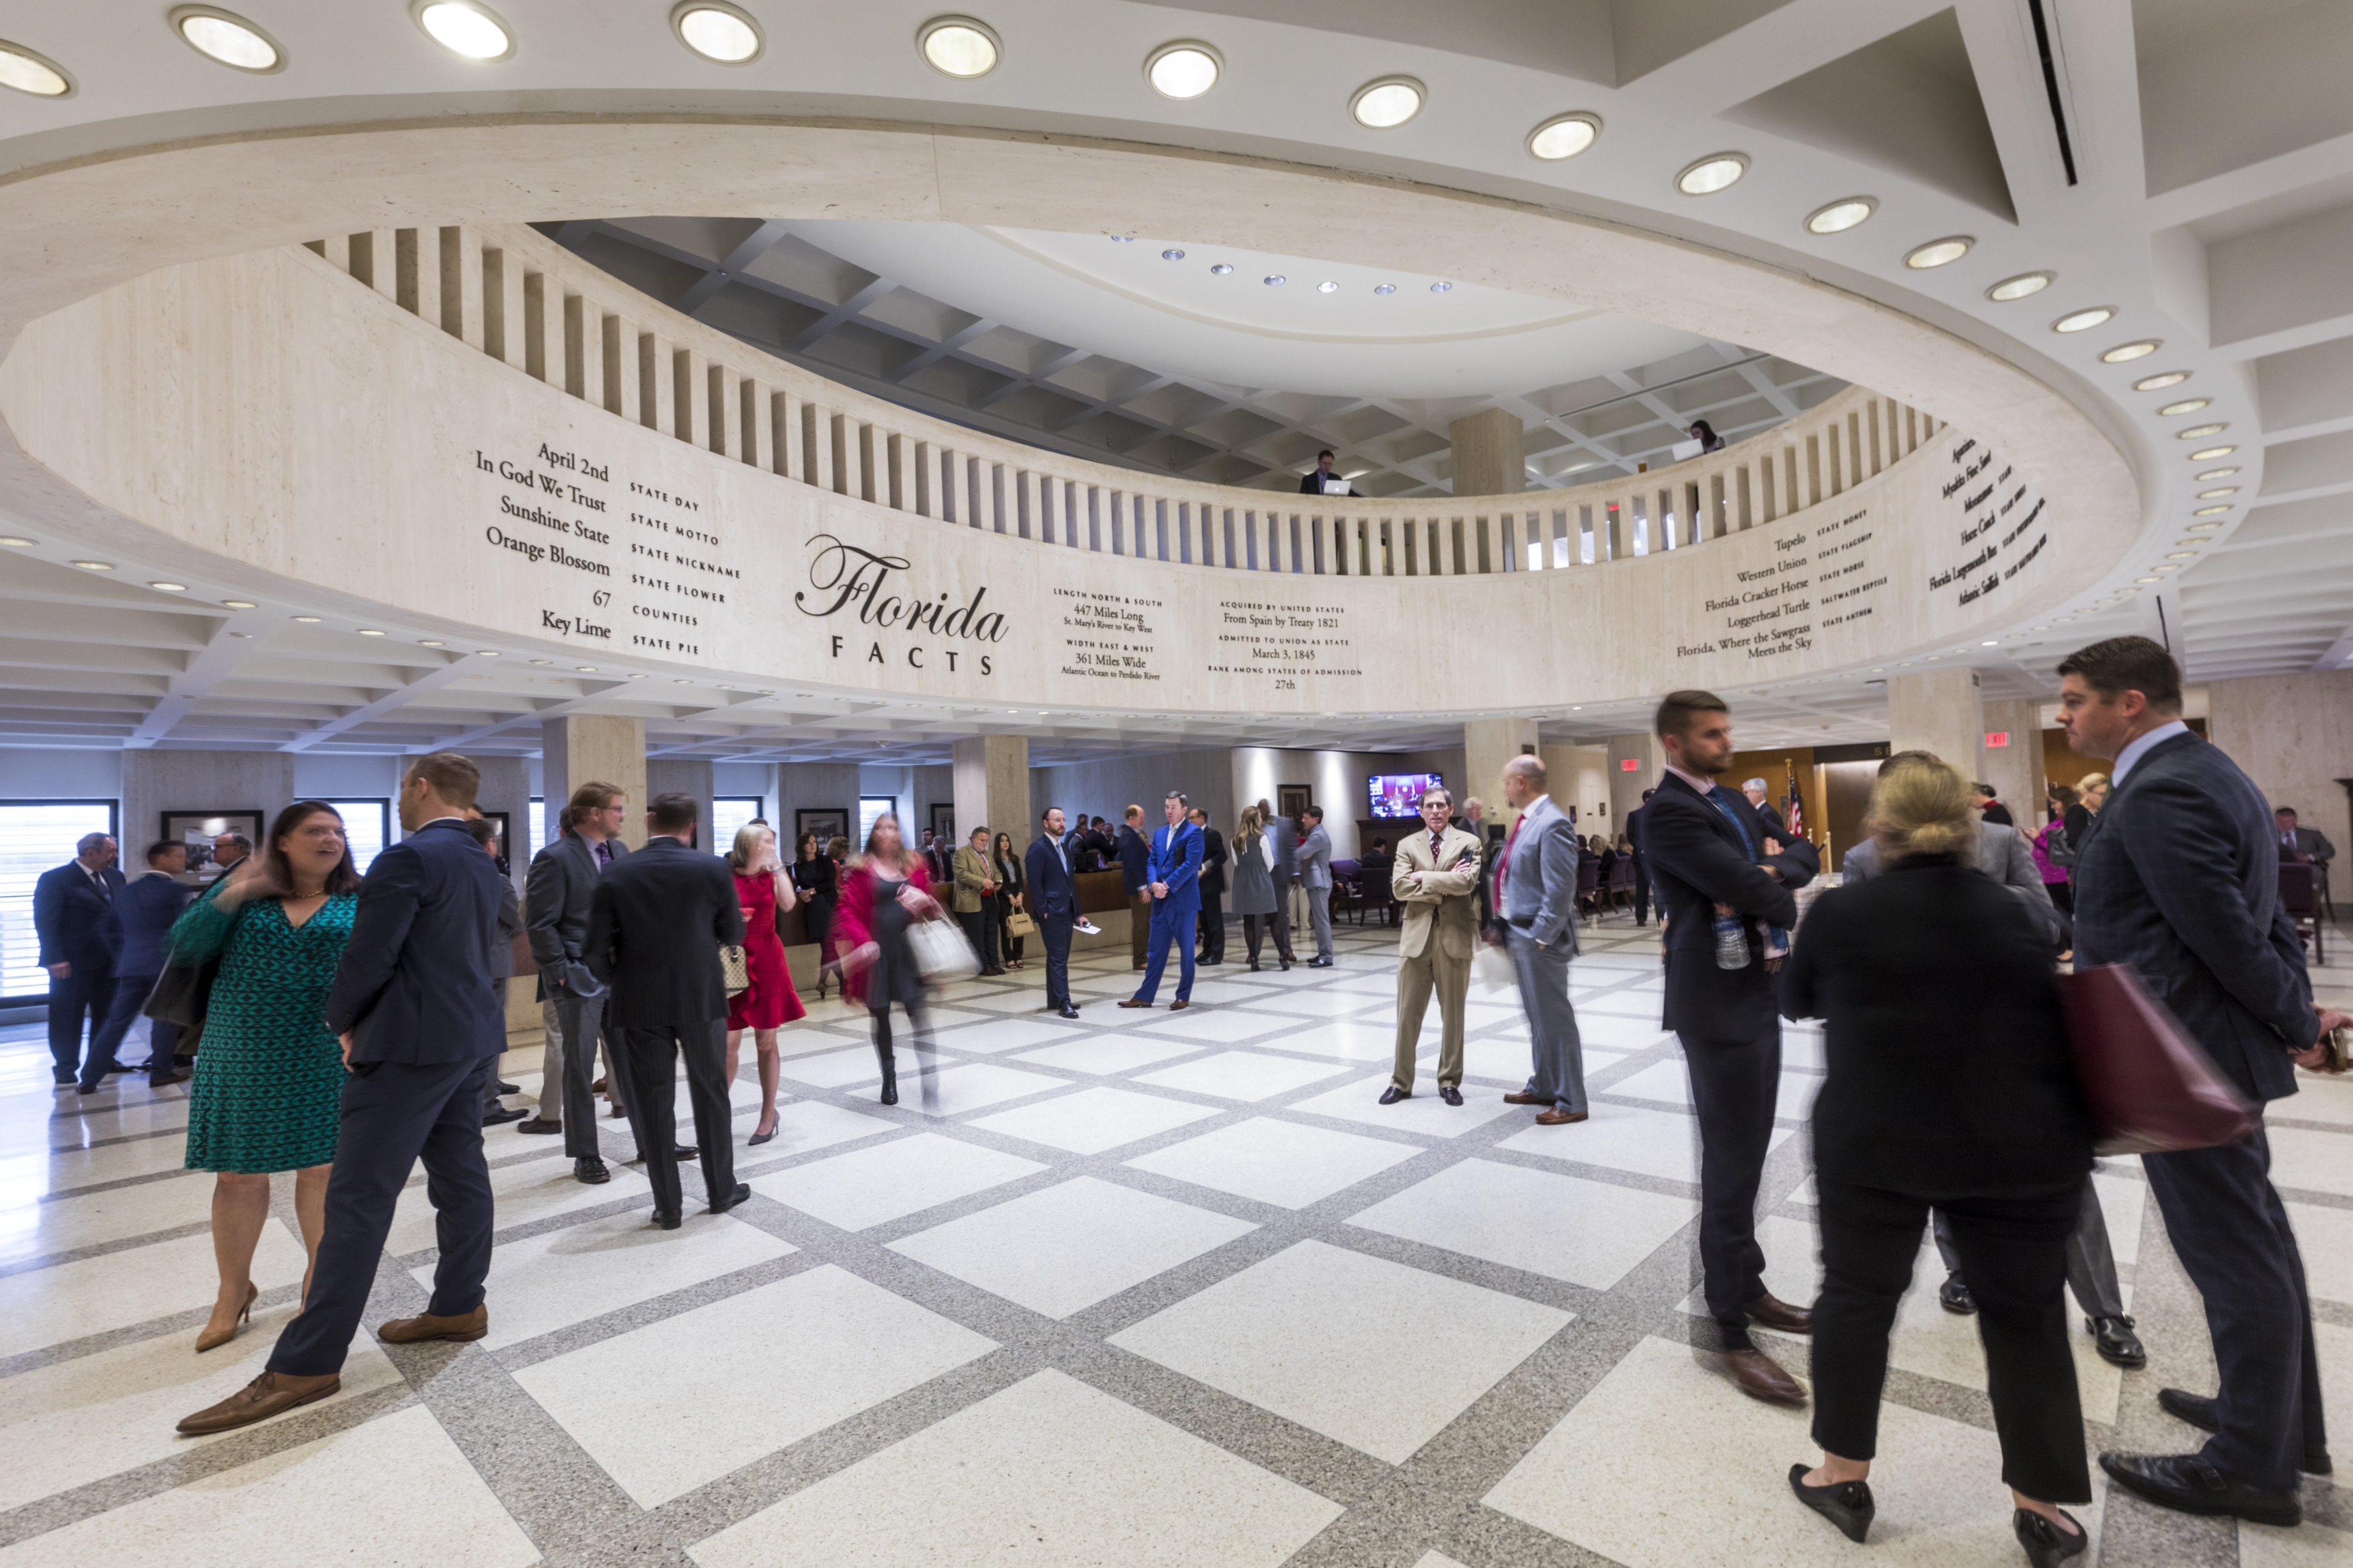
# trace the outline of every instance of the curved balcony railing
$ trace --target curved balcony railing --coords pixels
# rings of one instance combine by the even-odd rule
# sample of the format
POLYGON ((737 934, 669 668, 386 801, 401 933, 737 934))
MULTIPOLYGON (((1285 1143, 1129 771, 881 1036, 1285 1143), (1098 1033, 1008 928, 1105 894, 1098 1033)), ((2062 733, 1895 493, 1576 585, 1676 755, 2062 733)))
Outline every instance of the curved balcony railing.
POLYGON ((1854 386, 1765 434, 1660 470, 1518 495, 1395 500, 1305 496, 1187 482, 1071 458, 948 424, 839 385, 772 357, 628 288, 527 226, 382 229, 309 242, 307 251, 470 347, 607 412, 801 484, 943 522, 1058 547, 1229 570, 1336 575, 1442 575, 1598 567, 1763 526, 1830 499, 1909 457, 1943 426, 1926 411, 1854 386))

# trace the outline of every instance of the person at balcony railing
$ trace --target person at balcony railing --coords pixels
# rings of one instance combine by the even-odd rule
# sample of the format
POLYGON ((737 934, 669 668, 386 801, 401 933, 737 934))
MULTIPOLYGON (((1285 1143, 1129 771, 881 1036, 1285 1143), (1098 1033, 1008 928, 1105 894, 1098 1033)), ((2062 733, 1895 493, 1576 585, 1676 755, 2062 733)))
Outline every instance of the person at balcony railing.
POLYGON ((1302 479, 1299 493, 1310 495, 1337 494, 1344 495, 1351 493, 1347 480, 1334 472, 1335 455, 1329 448, 1319 451, 1315 469, 1302 479))
POLYGON ((1702 455, 1723 450, 1726 445, 1725 440, 1715 432, 1710 423, 1703 418, 1693 422, 1686 431, 1689 438, 1699 443, 1702 455))

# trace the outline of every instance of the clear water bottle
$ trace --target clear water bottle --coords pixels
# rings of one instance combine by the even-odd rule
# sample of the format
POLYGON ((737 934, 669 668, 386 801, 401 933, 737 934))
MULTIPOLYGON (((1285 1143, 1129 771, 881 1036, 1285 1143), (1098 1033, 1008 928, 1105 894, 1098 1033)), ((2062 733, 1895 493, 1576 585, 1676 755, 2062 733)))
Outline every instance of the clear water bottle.
POLYGON ((1715 963, 1720 969, 1736 970, 1746 967, 1752 961, 1746 931, 1739 918, 1735 914, 1718 913, 1714 918, 1715 963))

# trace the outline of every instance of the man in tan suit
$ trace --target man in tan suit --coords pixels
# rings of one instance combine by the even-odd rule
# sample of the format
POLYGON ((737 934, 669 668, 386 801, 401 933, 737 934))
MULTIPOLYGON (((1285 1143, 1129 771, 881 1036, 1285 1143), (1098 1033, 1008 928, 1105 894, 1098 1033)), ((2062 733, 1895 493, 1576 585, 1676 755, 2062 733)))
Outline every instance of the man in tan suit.
POLYGON ((1464 1052, 1464 1008, 1475 934, 1473 895, 1478 879, 1479 842, 1472 834, 1448 826, 1453 805, 1447 790, 1432 787, 1419 804, 1426 830, 1400 836, 1392 870, 1392 891, 1405 909, 1400 942, 1394 1077, 1378 1101, 1389 1105, 1411 1095, 1419 1031, 1433 984, 1439 995, 1443 1041, 1437 1073, 1440 1098, 1449 1105, 1461 1105, 1464 1052))

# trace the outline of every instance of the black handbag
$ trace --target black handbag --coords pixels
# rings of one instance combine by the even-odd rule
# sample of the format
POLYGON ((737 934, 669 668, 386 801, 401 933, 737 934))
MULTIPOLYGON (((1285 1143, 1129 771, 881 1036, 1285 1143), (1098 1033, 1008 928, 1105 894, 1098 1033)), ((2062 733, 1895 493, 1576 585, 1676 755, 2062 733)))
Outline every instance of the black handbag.
MULTIPOLYGON (((196 964, 167 963, 140 1010, 146 1017, 175 1025, 182 1030, 178 1048, 183 1054, 191 1051, 204 1021, 211 990, 218 972, 221 958, 217 955, 196 964)), ((223 883, 218 879, 199 897, 207 900, 223 883)))

